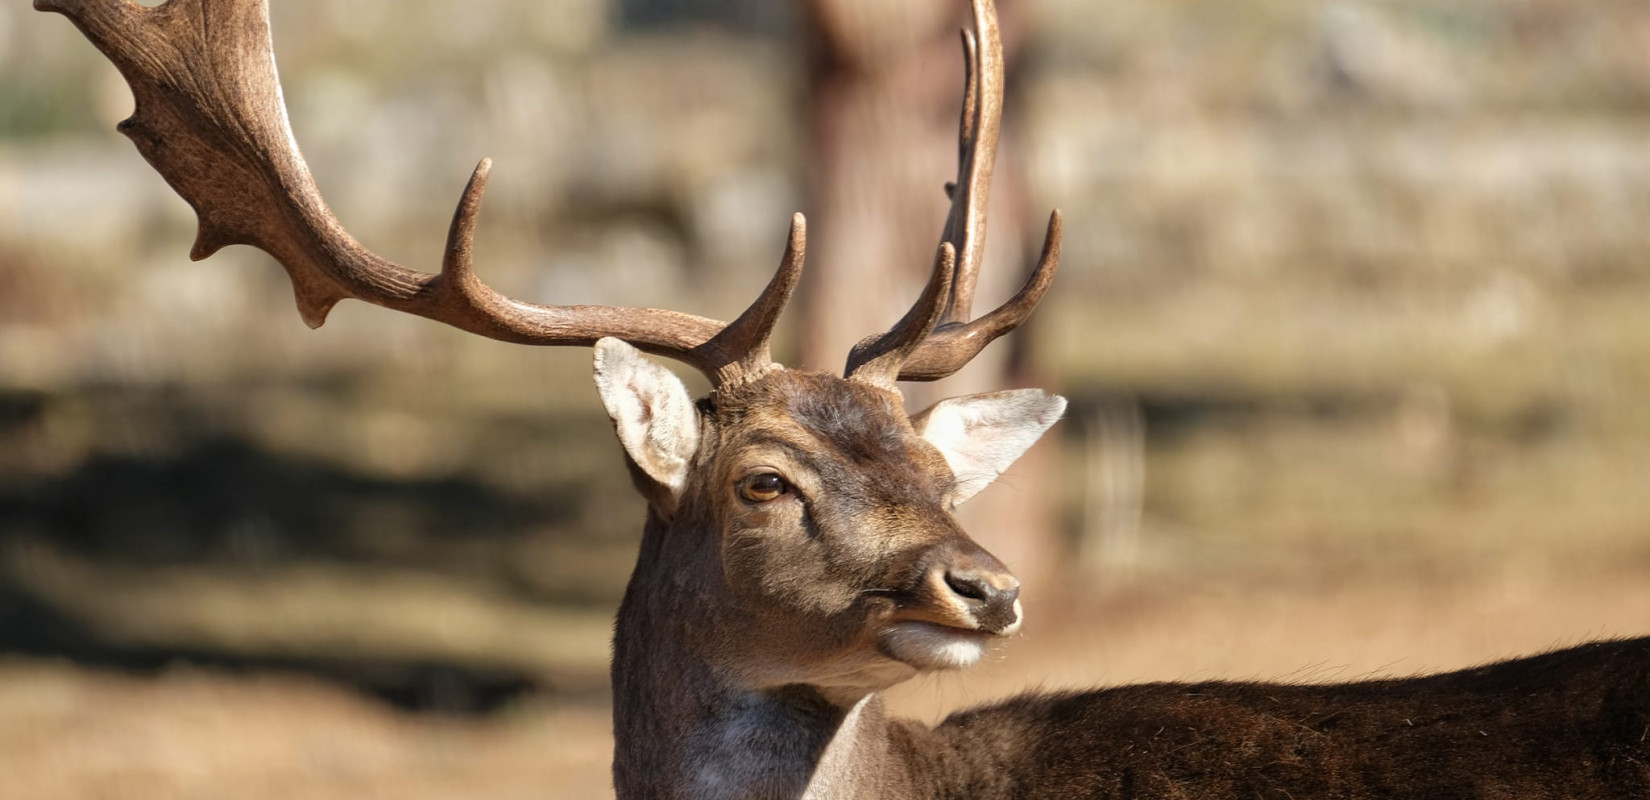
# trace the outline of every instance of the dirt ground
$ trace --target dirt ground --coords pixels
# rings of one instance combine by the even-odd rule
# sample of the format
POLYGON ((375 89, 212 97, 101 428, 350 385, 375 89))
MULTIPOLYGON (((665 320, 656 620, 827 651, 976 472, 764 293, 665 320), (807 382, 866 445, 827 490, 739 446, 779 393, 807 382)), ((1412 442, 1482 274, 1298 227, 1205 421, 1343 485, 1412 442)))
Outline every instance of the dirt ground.
MULTIPOLYGON (((605 705, 560 706, 546 698, 526 701, 485 719, 442 718, 401 712, 337 687, 296 676, 238 676, 180 667, 153 678, 97 672, 67 663, 13 660, 0 664, 0 796, 33 800, 341 798, 596 798, 609 796, 610 729, 605 705)), ((927 678, 895 690, 892 703, 901 712, 935 720, 954 709, 1029 688, 1119 684, 1156 679, 1259 678, 1315 682, 1413 674, 1465 666, 1598 638, 1650 634, 1650 567, 1640 565, 1602 574, 1557 574, 1525 567, 1461 582, 1322 586, 1146 586, 1144 581, 1077 600, 1032 599, 1025 633, 971 673, 927 678)))

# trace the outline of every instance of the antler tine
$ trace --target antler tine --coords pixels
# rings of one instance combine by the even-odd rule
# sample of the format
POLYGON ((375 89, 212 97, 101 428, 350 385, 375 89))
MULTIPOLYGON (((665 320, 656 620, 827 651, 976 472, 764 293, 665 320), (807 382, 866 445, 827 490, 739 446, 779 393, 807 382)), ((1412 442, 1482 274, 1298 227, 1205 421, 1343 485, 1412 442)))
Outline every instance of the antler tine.
POLYGON ((850 379, 891 388, 902 373, 902 365, 924 341, 942 316, 946 306, 945 300, 953 288, 958 254, 949 242, 944 242, 939 247, 929 281, 919 299, 900 321, 885 334, 866 338, 852 348, 845 373, 850 379))
MULTIPOLYGON (((965 60, 965 95, 959 123, 958 178, 945 186, 952 201, 942 235, 942 245, 955 251, 954 275, 949 288, 940 298, 936 324, 906 354, 896 369, 898 380, 935 380, 954 374, 990 342, 1023 323, 1046 292, 1058 267, 1061 224, 1057 211, 1051 219, 1039 264, 1016 296, 979 320, 971 320, 974 290, 984 250, 989 194, 1000 130, 1004 77, 1001 33, 992 0, 973 0, 974 31, 963 30, 962 38, 965 60)), ((878 353, 894 350, 870 338, 855 347, 849 358, 849 375, 859 377, 858 370, 870 361, 873 348, 878 353)), ((899 324, 882 338, 902 337, 907 321, 928 315, 922 310, 930 295, 926 293, 899 324)))
POLYGON ((999 137, 1004 75, 1001 52, 1001 38, 994 9, 989 2, 974 4, 975 22, 979 35, 965 29, 962 33, 965 62, 965 98, 959 122, 958 163, 958 181, 948 185, 948 194, 952 202, 941 239, 950 243, 958 250, 957 278, 954 282, 948 310, 941 323, 966 322, 970 319, 975 284, 983 255, 990 187, 999 137))
POLYGON ((806 246, 806 222, 803 214, 795 213, 793 218, 780 268, 759 297, 738 317, 707 343, 705 349, 716 354, 710 359, 716 372, 715 382, 718 386, 750 381, 774 368, 769 348, 769 341, 778 318, 799 282, 805 260, 806 246))
POLYGON ((546 306, 515 301, 496 292, 475 277, 471 259, 475 224, 491 163, 485 159, 477 166, 455 212, 440 275, 414 271, 383 260, 352 238, 326 206, 292 136, 274 62, 266 0, 174 0, 151 8, 124 0, 35 0, 35 9, 63 13, 114 63, 133 90, 137 111, 119 126, 154 168, 196 210, 200 229, 190 257, 202 260, 228 244, 248 244, 269 252, 289 272, 301 317, 316 328, 340 299, 352 298, 438 321, 498 340, 525 344, 588 346, 608 335, 696 367, 718 384, 765 371, 767 336, 800 271, 800 222, 793 229, 794 260, 789 256, 774 281, 727 335, 720 321, 667 310, 589 306, 546 306))
POLYGON ((969 323, 947 323, 939 325, 900 368, 899 380, 930 381, 947 377, 965 365, 987 345, 999 337, 1015 329, 1031 315, 1051 285, 1059 264, 1062 239, 1062 215, 1056 210, 1051 213, 1040 257, 1034 270, 1014 296, 985 316, 969 323))

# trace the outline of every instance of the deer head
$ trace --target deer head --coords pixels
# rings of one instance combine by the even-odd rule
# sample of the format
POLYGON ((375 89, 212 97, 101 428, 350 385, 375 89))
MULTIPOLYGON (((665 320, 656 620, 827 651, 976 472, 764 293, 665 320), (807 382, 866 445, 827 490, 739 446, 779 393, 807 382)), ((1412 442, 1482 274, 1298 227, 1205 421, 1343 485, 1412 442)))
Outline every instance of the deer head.
POLYGON ((950 512, 1005 470, 1062 412, 1065 401, 1032 389, 955 398, 908 418, 895 381, 936 379, 952 374, 990 342, 1025 321, 1048 288, 1059 263, 1060 218, 1052 215, 1040 262, 1016 296, 978 320, 971 317, 1004 84, 1000 40, 990 0, 974 1, 975 30, 962 35, 967 67, 956 182, 945 186, 952 201, 928 283, 911 310, 889 330, 853 347, 844 376, 784 369, 769 357, 768 338, 801 273, 805 244, 804 220, 794 216, 781 267, 759 297, 731 324, 660 309, 536 305, 505 298, 478 280, 471 264, 472 235, 491 163, 484 159, 475 169, 455 212, 439 274, 421 273, 383 260, 350 237, 326 206, 291 135, 273 59, 266 0, 174 0, 152 8, 120 0, 36 0, 35 8, 65 13, 119 69, 133 89, 138 109, 118 128, 196 211, 201 225, 191 256, 201 260, 227 244, 249 244, 269 252, 287 270, 303 320, 318 327, 336 301, 352 298, 428 318, 496 339, 527 344, 595 346, 597 384, 653 521, 626 605, 672 605, 673 621, 707 652, 697 653, 740 687, 757 690, 802 683, 846 698, 884 687, 921 670, 962 667, 978 658, 985 640, 1015 632, 1021 620, 1016 579, 958 527, 950 512), (715 390, 695 403, 677 379, 638 350, 678 359, 708 375, 715 390))
POLYGON ((801 683, 850 698, 886 687, 922 670, 966 667, 979 657, 986 640, 1015 633, 1021 623, 1018 583, 1003 565, 973 542, 952 518, 951 510, 998 476, 1060 416, 1065 401, 1035 389, 945 399, 914 418, 906 416, 899 393, 882 384, 819 373, 775 369, 757 380, 720 388, 695 405, 676 377, 617 339, 597 343, 597 382, 635 476, 662 528, 658 573, 639 567, 633 594, 656 594, 659 586, 677 586, 658 613, 696 617, 708 635, 688 637, 717 651, 695 655, 713 661, 745 689, 763 690, 801 683))

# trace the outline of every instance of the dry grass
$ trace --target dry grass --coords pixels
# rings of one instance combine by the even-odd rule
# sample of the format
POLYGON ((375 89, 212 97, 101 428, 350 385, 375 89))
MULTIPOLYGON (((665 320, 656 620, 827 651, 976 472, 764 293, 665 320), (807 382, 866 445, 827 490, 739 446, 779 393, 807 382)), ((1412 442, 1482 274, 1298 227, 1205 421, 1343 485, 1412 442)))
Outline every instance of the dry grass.
POLYGON ((256 800, 282 798, 588 798, 606 793, 610 732, 604 711, 597 709, 522 708, 514 717, 485 723, 408 717, 333 687, 294 677, 238 677, 182 669, 151 680, 93 672, 63 664, 13 661, 0 666, 0 777, 8 796, 38 800, 167 800, 226 797, 256 800))

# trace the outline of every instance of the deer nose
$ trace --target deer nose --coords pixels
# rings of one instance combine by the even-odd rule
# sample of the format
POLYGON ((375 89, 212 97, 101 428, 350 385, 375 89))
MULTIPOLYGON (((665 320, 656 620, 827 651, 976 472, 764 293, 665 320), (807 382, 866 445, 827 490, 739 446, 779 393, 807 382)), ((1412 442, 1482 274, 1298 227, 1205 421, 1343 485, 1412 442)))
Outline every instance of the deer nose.
POLYGON ((945 584, 970 612, 981 629, 992 633, 1007 634, 1017 629, 1020 619, 1018 600, 1020 589, 1019 580, 1005 571, 991 571, 979 569, 948 569, 944 576, 945 584))

